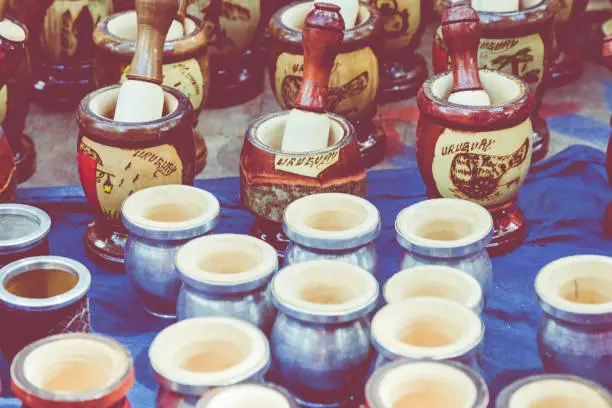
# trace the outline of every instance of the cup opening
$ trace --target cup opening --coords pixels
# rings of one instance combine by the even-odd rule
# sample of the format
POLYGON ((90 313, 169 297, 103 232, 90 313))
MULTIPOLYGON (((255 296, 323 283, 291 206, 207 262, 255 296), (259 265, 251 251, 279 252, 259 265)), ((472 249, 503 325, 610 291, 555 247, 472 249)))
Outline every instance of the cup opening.
MULTIPOLYGON (((495 71, 481 70, 479 72, 484 90, 489 94, 491 100, 492 106, 499 106, 508 105, 520 99, 528 90, 519 79, 508 75, 501 74, 495 71)), ((453 80, 452 72, 447 72, 435 77, 431 84, 431 91, 434 97, 447 103, 448 97, 452 88, 453 80)))
POLYGON ((396 229, 402 237, 413 244, 431 247, 455 247, 473 244, 486 238, 493 227, 493 221, 489 212, 479 205, 465 200, 443 198, 424 201, 413 205, 403 210, 398 216, 396 222, 396 229))
POLYGON ((536 290, 542 300, 554 306, 567 311, 578 313, 612 313, 612 258, 601 256, 590 256, 586 255, 563 258, 549 264, 542 269, 536 279, 536 290))
POLYGON ((601 408, 608 408, 610 401, 608 401, 597 391, 585 384, 567 379, 541 379, 543 380, 531 382, 517 389, 511 396, 509 401, 508 408, 574 408, 578 407, 601 408))
POLYGON ((383 406, 395 408, 420 407, 437 408, 460 407, 472 407, 476 405, 478 390, 473 380, 457 368, 441 364, 429 362, 401 365, 389 372, 383 377, 375 391, 383 406))
POLYGON ((30 240, 27 238, 37 235, 44 226, 41 218, 28 211, 13 211, 11 208, 6 211, 0 205, 0 246, 5 246, 3 241, 30 240))
POLYGON ((242 408, 246 407, 253 408, 291 408, 292 406, 287 397, 275 389, 256 384, 242 384, 227 388, 217 393, 209 398, 205 398, 206 404, 202 407, 213 408, 242 408))
POLYGON ((269 355, 267 340, 262 332, 248 323, 232 318, 196 318, 182 321, 163 330, 155 339, 149 351, 151 363, 157 373, 175 383, 189 385, 222 386, 245 380, 260 371, 268 363, 269 355))
MULTIPOLYGON (((288 115, 288 110, 286 114, 273 116, 261 123, 254 135, 255 139, 266 147, 275 151, 281 151, 282 139, 284 134, 284 130, 288 115)), ((338 121, 331 117, 330 118, 330 133, 327 150, 335 147, 340 144, 345 137, 345 131, 338 121)))
MULTIPOLYGON (((136 11, 127 11, 110 17, 107 26, 108 32, 112 35, 126 41, 137 41, 138 25, 136 11)), ((196 23, 190 18, 185 18, 186 32, 182 38, 171 40, 169 41, 176 41, 192 34, 197 27, 196 23)), ((178 21, 174 20, 171 25, 181 25, 178 21)))
MULTIPOLYGON (((314 2, 303 2, 290 7, 281 15, 281 22, 287 27, 292 30, 298 31, 302 31, 304 27, 306 18, 308 14, 314 7, 314 2)), ((362 5, 360 5, 355 26, 350 30, 344 30, 346 31, 350 31, 355 29, 369 20, 371 14, 368 8, 362 5)))
POLYGON ((78 275, 74 272, 61 269, 31 268, 20 272, 9 277, 2 282, 5 290, 13 295, 23 298, 32 299, 46 299, 62 295, 72 290, 77 286, 79 279, 78 275))
MULTIPOLYGON (((96 94, 90 99, 88 106, 92 113, 102 118, 109 120, 113 120, 120 89, 120 87, 112 87, 96 94)), ((178 109, 179 103, 178 99, 173 95, 167 92, 164 92, 164 106, 162 115, 162 119, 167 116, 173 113, 178 109)))
POLYGON ((23 371, 25 380, 38 389, 66 397, 73 397, 99 393, 120 382, 129 370, 131 363, 124 350, 101 341, 82 337, 63 338, 45 343, 33 349, 23 360, 23 371))
POLYGON ((377 344, 385 350, 393 354, 408 358, 423 358, 446 359, 463 355, 473 350, 482 340, 484 328, 481 320, 473 311, 451 301, 433 298, 419 298, 392 303, 381 309, 375 316, 372 322, 372 334, 377 344))
POLYGON ((0 21, 0 36, 10 41, 15 42, 22 42, 26 41, 27 35, 25 30, 19 25, 7 18, 3 19, 5 20, 0 21))
POLYGON ((387 281, 384 288, 384 296, 387 303, 393 303, 404 300, 416 298, 429 297, 445 299, 461 304, 475 311, 480 312, 483 293, 478 281, 470 275, 458 269, 442 266, 419 266, 398 272, 387 281))
POLYGON ((363 269, 353 265, 339 261, 310 261, 289 266, 280 271, 276 276, 272 285, 274 295, 281 304, 293 310, 316 315, 331 315, 342 314, 346 315, 367 308, 378 296, 378 285, 375 279, 370 273, 363 269))
POLYGON ((228 285, 256 281, 269 275, 277 269, 278 263, 276 251, 268 244, 251 236, 233 234, 219 234, 202 237, 192 241, 179 250, 177 257, 177 266, 182 273, 196 281, 220 285, 224 284, 228 285))

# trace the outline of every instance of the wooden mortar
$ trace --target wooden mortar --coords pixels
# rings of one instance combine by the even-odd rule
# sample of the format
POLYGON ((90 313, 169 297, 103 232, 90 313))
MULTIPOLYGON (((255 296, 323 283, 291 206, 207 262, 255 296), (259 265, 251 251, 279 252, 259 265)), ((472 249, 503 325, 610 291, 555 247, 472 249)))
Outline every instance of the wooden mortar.
POLYGON ((378 49, 378 55, 380 62, 380 99, 386 101, 397 101, 414 97, 428 76, 426 60, 417 52, 428 18, 432 11, 431 0, 368 0, 370 5, 377 8, 383 21, 383 38, 378 49))
MULTIPOLYGON (((373 121, 378 106, 377 95, 379 84, 379 65, 374 49, 382 24, 379 14, 374 7, 361 2, 357 26, 344 32, 344 38, 333 67, 329 84, 329 111, 348 119, 354 125, 357 136, 357 142, 366 166, 372 166, 383 159, 386 151, 386 137, 382 128, 373 121)), ((282 109, 290 109, 294 107, 294 100, 302 80, 304 62, 302 40, 302 27, 306 16, 311 8, 311 2, 300 1, 287 6, 276 12, 270 22, 269 28, 271 40, 269 44, 268 65, 271 85, 276 98, 282 109)))
MULTIPOLYGON (((187 96, 191 102, 195 111, 194 120, 194 128, 197 126, 199 115, 208 98, 208 92, 210 83, 209 60, 207 49, 209 41, 209 35, 205 30, 204 23, 193 16, 187 16, 186 23, 188 30, 188 35, 180 39, 165 42, 163 56, 164 65, 163 69, 164 85, 177 89, 187 96)), ((93 64, 94 68, 94 82, 97 87, 103 87, 125 81, 127 72, 131 63, 136 46, 137 24, 135 11, 126 11, 102 19, 94 31, 94 41, 95 47, 93 64)), ((203 137, 196 130, 196 174, 201 172, 206 165, 207 151, 203 137)))
MULTIPOLYGON (((478 12, 482 34, 478 54, 478 64, 480 68, 503 71, 518 76, 528 83, 536 98, 536 109, 540 107, 548 84, 550 80, 549 75, 554 59, 554 24, 556 0, 543 0, 540 4, 520 11, 500 13, 492 12, 478 12)), ((543 159, 548 151, 550 136, 548 126, 537 109, 531 119, 534 129, 533 152, 532 163, 543 159)), ((442 34, 441 26, 438 27, 435 33, 433 48, 433 65, 435 73, 447 71, 451 66, 448 50, 442 34)), ((437 11, 441 14, 446 6, 452 4, 450 0, 437 3, 437 11)))
POLYGON ((580 24, 589 0, 557 0, 559 5, 555 20, 555 28, 556 52, 555 59, 551 68, 551 86, 561 86, 577 80, 581 75, 583 71, 584 61, 584 55, 580 41, 580 36, 577 30, 580 24))
POLYGON ((178 91, 164 86, 165 99, 164 116, 158 120, 142 123, 122 123, 111 120, 121 85, 113 85, 88 94, 80 103, 76 117, 79 128, 78 149, 79 174, 85 195, 95 211, 95 220, 88 226, 84 239, 88 254, 93 260, 113 266, 121 266, 124 260, 124 249, 127 233, 121 223, 121 207, 125 199, 133 192, 157 185, 172 184, 192 185, 195 174, 195 144, 193 130, 193 108, 188 98, 178 91))
POLYGON ((94 48, 92 38, 95 25, 112 12, 112 0, 37 0, 12 0, 12 14, 17 16, 30 15, 24 21, 31 30, 31 37, 39 43, 32 46, 32 61, 34 89, 34 101, 47 109, 56 110, 73 109, 86 94, 94 89, 92 61, 94 48))

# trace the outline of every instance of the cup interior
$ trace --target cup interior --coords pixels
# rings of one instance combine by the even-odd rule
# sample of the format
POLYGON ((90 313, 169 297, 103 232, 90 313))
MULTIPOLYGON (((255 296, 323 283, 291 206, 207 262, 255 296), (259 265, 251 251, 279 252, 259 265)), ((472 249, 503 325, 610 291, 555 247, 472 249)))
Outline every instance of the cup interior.
MULTIPOLYGON (((128 41, 137 41, 138 27, 136 11, 129 11, 113 16, 111 16, 108 22, 107 28, 109 33, 121 39, 128 41)), ((196 23, 190 18, 185 19, 186 32, 185 36, 192 34, 197 27, 196 23)), ((171 23, 174 25, 181 25, 176 19, 171 23)))
POLYGON ((456 407, 471 407, 476 406, 478 390, 472 379, 455 367, 431 362, 422 362, 410 364, 399 365, 384 375, 375 391, 383 406, 396 408, 413 407, 441 408, 456 407))
MULTIPOLYGON (((288 110, 286 114, 273 116, 259 125, 256 129, 254 136, 257 141, 270 149, 276 151, 280 151, 284 134, 285 125, 288 117, 288 110)), ((337 145, 344 139, 345 135, 343 128, 338 122, 338 121, 330 117, 330 132, 328 144, 328 149, 337 145)))
POLYGON ((246 407, 253 408, 290 408, 292 407, 286 396, 275 389, 256 384, 243 384, 230 387, 216 393, 209 398, 204 398, 206 404, 199 404, 197 408, 242 408, 246 407))
MULTIPOLYGON (((495 71, 480 70, 479 72, 481 81, 484 89, 488 94, 491 100, 492 105, 497 106, 507 105, 513 103, 523 97, 527 89, 520 79, 506 75, 500 74, 495 71)), ((435 98, 446 101, 450 94, 452 88, 453 80, 452 72, 447 72, 435 77, 431 84, 431 92, 435 98)))
POLYGON ((384 307, 377 313, 372 321, 372 335, 376 343, 385 350, 399 356, 410 358, 431 358, 439 360, 461 356, 471 351, 481 342, 484 332, 484 327, 479 317, 472 311, 454 302, 442 299, 430 298, 418 298, 393 303, 384 307))
POLYGON ((167 328, 158 335, 151 346, 149 356, 154 370, 162 376, 176 383, 190 385, 222 386, 245 380, 263 368, 269 358, 267 340, 260 330, 249 324, 233 318, 197 318, 182 321, 167 328))
MULTIPOLYGON (((89 101, 88 107, 92 113, 99 117, 109 120, 113 120, 120 89, 120 87, 115 87, 107 88, 102 91, 95 94, 89 101)), ((164 104, 162 118, 173 113, 178 109, 179 103, 178 99, 173 95, 167 92, 164 92, 164 104)))
MULTIPOLYGON (((313 2, 306 2, 302 3, 296 4, 285 10, 285 11, 281 16, 281 22, 287 27, 293 30, 302 31, 304 27, 306 18, 308 14, 314 7, 313 2)), ((366 22, 370 17, 371 13, 367 7, 360 5, 358 12, 355 28, 366 22)))
POLYGON ((120 382, 130 369, 131 363, 130 358, 123 349, 95 339, 80 336, 63 338, 45 343, 35 348, 29 352, 23 361, 23 372, 25 380, 38 389, 66 397, 99 393, 120 382))
POLYGON ((2 283, 6 291, 18 297, 30 299, 46 299, 58 296, 66 293, 75 288, 79 280, 78 275, 72 271, 61 269, 33 268, 15 274, 3 280, 2 283))
POLYGON ((531 382, 523 386, 514 392, 510 398, 508 408, 575 408, 579 407, 600 408, 606 408, 610 407, 610 401, 605 399, 602 394, 585 384, 567 379, 541 379, 543 380, 531 382))
POLYGON ((34 243, 43 238, 48 232, 51 225, 51 221, 48 215, 41 210, 24 205, 16 204, 5 204, 0 206, 0 248, 14 248, 34 243))

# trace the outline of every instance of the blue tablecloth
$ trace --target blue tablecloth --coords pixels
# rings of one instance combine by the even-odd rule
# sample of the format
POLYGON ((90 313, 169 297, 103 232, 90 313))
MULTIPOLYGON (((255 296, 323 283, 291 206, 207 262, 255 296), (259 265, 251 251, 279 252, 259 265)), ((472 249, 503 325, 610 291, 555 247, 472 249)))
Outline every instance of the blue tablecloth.
MULTIPOLYGON (((519 249, 508 255, 494 259, 494 285, 484 316, 486 327, 485 348, 482 367, 493 397, 505 386, 516 379, 543 370, 536 347, 536 329, 540 313, 535 298, 533 283, 539 268, 558 258, 578 254, 593 254, 612 255, 612 241, 603 235, 602 221, 606 205, 612 200, 612 192, 605 173, 605 157, 601 151, 582 146, 573 146, 554 157, 535 166, 521 192, 520 203, 528 220, 529 233, 526 241, 519 249)), ((150 316, 144 312, 126 276, 105 271, 87 260, 81 238, 91 217, 79 188, 33 189, 20 191, 20 201, 26 203, 67 202, 71 205, 45 207, 54 221, 50 237, 51 253, 76 259, 88 266, 93 274, 93 285, 90 293, 93 330, 118 339, 130 349, 135 361, 137 382, 130 395, 130 400, 134 408, 153 408, 156 386, 147 356, 148 347, 157 332, 170 323, 150 316)), ((425 189, 418 171, 413 151, 413 166, 402 170, 378 171, 369 173, 370 191, 368 197, 382 212, 383 230, 376 243, 381 259, 380 280, 383 284, 398 268, 401 251, 395 240, 394 221, 398 212, 405 207, 425 199, 425 189)), ((200 180, 196 185, 215 194, 222 204, 222 218, 216 232, 247 233, 254 218, 240 205, 238 179, 200 180)), ((5 397, 9 386, 8 365, 0 358, 0 375, 5 397)), ((0 407, 20 406, 13 398, 0 398, 0 407)))

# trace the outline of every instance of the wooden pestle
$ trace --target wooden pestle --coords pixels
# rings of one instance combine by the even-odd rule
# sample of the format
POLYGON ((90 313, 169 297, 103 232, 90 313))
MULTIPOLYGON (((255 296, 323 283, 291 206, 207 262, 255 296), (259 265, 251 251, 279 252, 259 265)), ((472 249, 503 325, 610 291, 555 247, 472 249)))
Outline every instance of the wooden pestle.
POLYGON ((114 120, 121 122, 146 122, 158 119, 162 116, 164 104, 164 93, 161 86, 163 78, 162 71, 163 45, 172 21, 178 10, 177 0, 136 0, 136 9, 138 20, 138 34, 135 53, 127 76, 127 80, 121 87, 116 106, 114 120))
POLYGON ((447 43, 452 62, 453 74, 453 83, 448 101, 457 104, 472 106, 491 106, 491 99, 484 89, 480 80, 477 62, 477 56, 480 40, 480 26, 478 14, 467 2, 450 4, 444 11, 442 17, 442 33, 447 43))
POLYGON ((330 123, 327 115, 328 105, 328 88, 331 71, 333 67, 337 53, 344 37, 344 23, 339 11, 339 6, 326 3, 316 3, 315 8, 307 15, 303 32, 304 65, 303 79, 295 100, 295 107, 288 116, 282 142, 281 150, 285 152, 307 152, 320 150, 328 147, 330 128, 330 123))
POLYGON ((331 4, 337 5, 340 9, 340 13, 344 21, 345 26, 345 30, 352 29, 356 24, 358 16, 359 8, 359 0, 327 0, 326 3, 331 4))
POLYGON ((477 11, 488 12, 510 12, 519 10, 519 0, 472 0, 471 3, 472 7, 477 11))
POLYGON ((179 6, 175 20, 178 21, 181 25, 183 32, 183 36, 187 34, 186 18, 187 14, 187 9, 189 2, 189 0, 179 0, 179 6))

